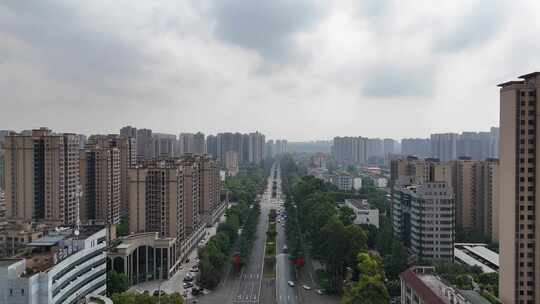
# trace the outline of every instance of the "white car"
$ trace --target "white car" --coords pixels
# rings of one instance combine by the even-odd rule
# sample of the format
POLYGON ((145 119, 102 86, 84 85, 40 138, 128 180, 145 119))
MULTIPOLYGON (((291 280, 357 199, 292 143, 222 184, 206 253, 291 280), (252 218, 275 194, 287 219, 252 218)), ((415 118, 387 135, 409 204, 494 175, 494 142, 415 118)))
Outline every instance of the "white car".
POLYGON ((311 290, 311 287, 307 285, 302 285, 302 288, 306 290, 311 290))
POLYGON ((288 281, 288 285, 291 287, 294 287, 295 285, 293 281, 288 281))

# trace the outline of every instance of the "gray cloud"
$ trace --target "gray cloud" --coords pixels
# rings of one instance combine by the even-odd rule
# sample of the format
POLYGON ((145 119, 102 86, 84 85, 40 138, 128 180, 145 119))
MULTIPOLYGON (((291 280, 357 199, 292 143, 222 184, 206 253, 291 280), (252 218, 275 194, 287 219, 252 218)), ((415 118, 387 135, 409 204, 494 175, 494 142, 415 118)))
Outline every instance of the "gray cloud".
POLYGON ((241 0, 214 0, 211 10, 217 22, 216 29, 217 36, 224 40, 258 52, 267 59, 274 61, 280 61, 286 58, 294 49, 292 38, 294 34, 314 24, 322 13, 320 1, 300 0, 283 0, 263 1, 241 0))
POLYGON ((371 72, 367 79, 364 82, 361 89, 364 96, 369 97, 381 98, 402 97, 419 97, 431 96, 434 84, 433 81, 434 73, 429 69, 423 69, 405 68, 384 66, 371 72))
POLYGON ((463 17, 453 20, 449 29, 443 30, 435 37, 434 46, 435 51, 452 53, 480 45, 495 37, 498 32, 504 28, 505 19, 499 1, 478 0, 470 9, 463 14, 463 17))
POLYGON ((118 84, 113 80, 131 78, 139 72, 147 59, 141 51, 140 46, 118 35, 111 28, 100 28, 95 25, 95 19, 81 13, 75 2, 69 1, 53 0, 55 1, 7 1, 0 5, 0 35, 15 37, 24 44, 30 46, 35 60, 47 69, 49 77, 81 85, 98 86, 112 90, 118 89, 118 84))

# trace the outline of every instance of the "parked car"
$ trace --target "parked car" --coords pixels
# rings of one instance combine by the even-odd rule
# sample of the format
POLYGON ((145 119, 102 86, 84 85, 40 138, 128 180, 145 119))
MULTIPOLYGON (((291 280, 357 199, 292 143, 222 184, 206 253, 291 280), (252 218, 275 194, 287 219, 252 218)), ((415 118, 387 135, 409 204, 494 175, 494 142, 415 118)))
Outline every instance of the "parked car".
POLYGON ((311 290, 311 287, 307 285, 302 285, 302 288, 306 290, 311 290))
POLYGON ((318 289, 316 290, 317 294, 322 295, 325 293, 320 289, 318 289))
POLYGON ((186 290, 188 288, 192 288, 194 285, 190 282, 185 282, 184 284, 183 282, 183 286, 186 290))
POLYGON ((195 279, 193 277, 189 276, 185 276, 183 280, 183 282, 191 282, 195 279))
POLYGON ((288 281, 288 285, 291 287, 294 287, 295 285, 293 281, 288 281))
POLYGON ((203 289, 198 287, 193 287, 192 290, 192 295, 197 296, 195 295, 199 295, 203 293, 203 289))

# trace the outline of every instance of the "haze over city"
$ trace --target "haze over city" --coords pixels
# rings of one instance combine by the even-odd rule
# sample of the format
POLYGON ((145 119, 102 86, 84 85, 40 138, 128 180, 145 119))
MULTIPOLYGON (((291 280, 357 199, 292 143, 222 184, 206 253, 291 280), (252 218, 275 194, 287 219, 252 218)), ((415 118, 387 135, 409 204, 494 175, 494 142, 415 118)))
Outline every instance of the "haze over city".
POLYGON ((0 85, 2 97, 1 127, 17 130, 44 125, 54 129, 83 133, 110 133, 127 124, 145 126, 166 133, 201 130, 206 133, 216 133, 224 128, 245 132, 257 129, 272 138, 288 138, 292 140, 329 139, 338 134, 347 135, 361 134, 372 137, 427 137, 429 133, 485 130, 498 125, 498 95, 494 85, 540 64, 538 57, 528 55, 538 52, 540 45, 533 37, 538 36, 540 28, 535 14, 540 5, 537 1, 450 1, 432 5, 432 1, 271 1, 257 2, 245 0, 159 1, 100 1, 78 2, 56 0, 52 1, 6 1, 0 4, 0 37, 2 53, 0 85))

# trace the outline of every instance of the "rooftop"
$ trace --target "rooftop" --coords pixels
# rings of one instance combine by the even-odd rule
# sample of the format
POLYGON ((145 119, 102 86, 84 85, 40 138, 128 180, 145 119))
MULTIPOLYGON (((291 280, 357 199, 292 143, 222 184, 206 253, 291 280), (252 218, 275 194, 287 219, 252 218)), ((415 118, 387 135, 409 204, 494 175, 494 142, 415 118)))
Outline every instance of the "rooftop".
POLYGON ((459 303, 483 304, 490 303, 477 292, 470 290, 459 290, 448 284, 440 278, 434 273, 434 267, 412 267, 400 274, 400 279, 413 289, 416 294, 422 298, 425 303, 436 304, 448 304, 455 303, 450 300, 452 298, 459 298, 465 301, 459 303))
POLYGON ((15 258, 6 258, 4 259, 0 259, 0 267, 7 267, 18 262, 22 260, 23 259, 15 258))

